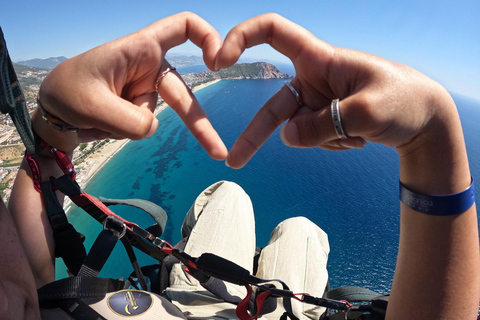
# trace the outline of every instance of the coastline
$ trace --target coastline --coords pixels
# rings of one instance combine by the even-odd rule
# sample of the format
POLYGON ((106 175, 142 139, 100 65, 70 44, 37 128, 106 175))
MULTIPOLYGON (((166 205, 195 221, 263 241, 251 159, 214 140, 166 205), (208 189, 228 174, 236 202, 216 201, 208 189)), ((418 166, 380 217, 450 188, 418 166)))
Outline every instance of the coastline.
MULTIPOLYGON (((77 182, 83 189, 94 176, 100 170, 125 146, 132 140, 128 139, 125 139, 123 140, 114 140, 108 143, 100 149, 98 153, 96 152, 84 160, 86 169, 81 169, 77 171, 77 182)), ((220 79, 215 79, 217 80, 207 82, 199 85, 193 88, 192 92, 195 92, 221 81, 220 79)), ((169 106, 163 101, 157 104, 154 114, 156 116, 166 109, 169 106)), ((67 198, 64 204, 65 211, 68 212, 71 206, 71 201, 67 198)))

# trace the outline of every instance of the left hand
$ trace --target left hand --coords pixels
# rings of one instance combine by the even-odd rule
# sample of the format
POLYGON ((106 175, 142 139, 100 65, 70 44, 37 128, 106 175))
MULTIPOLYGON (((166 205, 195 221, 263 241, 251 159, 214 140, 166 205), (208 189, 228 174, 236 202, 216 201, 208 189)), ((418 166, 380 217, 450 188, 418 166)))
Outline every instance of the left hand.
MULTIPOLYGON (((155 82, 160 74, 170 66, 164 58, 166 52, 173 47, 190 40, 202 49, 206 65, 213 70, 217 53, 221 46, 221 39, 218 33, 205 21, 193 13, 184 12, 160 20, 137 32, 100 46, 64 62, 55 68, 46 78, 42 84, 39 95, 44 108, 53 115, 74 126, 80 128, 79 137, 84 141, 110 137, 119 138, 141 139, 152 135, 158 127, 158 121, 153 114, 156 104, 158 95, 155 89, 155 82)), ((193 94, 176 72, 169 72, 160 83, 158 90, 164 101, 177 112, 192 133, 212 158, 221 160, 227 156, 226 148, 207 118, 203 110, 193 94)))

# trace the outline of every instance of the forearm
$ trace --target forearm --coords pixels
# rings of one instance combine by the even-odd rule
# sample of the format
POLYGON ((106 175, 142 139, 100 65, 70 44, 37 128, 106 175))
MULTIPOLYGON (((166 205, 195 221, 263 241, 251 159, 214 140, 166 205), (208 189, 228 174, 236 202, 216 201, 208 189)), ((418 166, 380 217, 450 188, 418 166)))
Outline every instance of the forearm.
MULTIPOLYGON (((35 189, 30 169, 25 160, 24 160, 21 165, 14 184, 9 204, 9 209, 17 227, 19 235, 26 252, 28 260, 33 272, 37 288, 55 279, 54 264, 54 256, 55 248, 52 233, 43 202, 42 195, 35 189)), ((37 109, 32 116, 32 124, 37 134, 49 144, 60 149, 65 149, 69 151, 67 155, 71 158, 73 148, 76 146, 74 133, 64 133, 59 131, 52 127, 41 118, 37 109)), ((38 166, 41 177, 41 182, 47 181, 51 176, 55 177, 59 177, 64 174, 53 157, 50 148, 45 148, 41 154, 32 155, 38 166)), ((63 203, 64 195, 57 191, 57 197, 60 203, 63 203)))
MULTIPOLYGON (((388 312, 387 319, 475 319, 479 296, 479 252, 477 218, 475 205, 462 214, 449 216, 435 216, 417 212, 401 203, 401 220, 400 241, 397 265, 388 312)), ((411 190, 420 193, 434 195, 450 194, 463 191, 470 185, 471 179, 461 126, 455 106, 450 97, 442 90, 432 102, 434 110, 438 111, 426 126, 426 130, 407 145, 397 148, 400 155, 400 181, 411 190)))

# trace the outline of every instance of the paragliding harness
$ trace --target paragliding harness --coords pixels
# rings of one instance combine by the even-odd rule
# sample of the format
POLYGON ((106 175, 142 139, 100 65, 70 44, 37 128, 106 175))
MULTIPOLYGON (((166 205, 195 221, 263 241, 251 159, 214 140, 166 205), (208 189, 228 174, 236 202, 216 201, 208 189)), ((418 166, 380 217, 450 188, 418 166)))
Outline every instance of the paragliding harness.
POLYGON ((10 114, 26 147, 25 158, 31 172, 35 189, 42 194, 49 221, 52 228, 55 242, 55 256, 63 259, 69 271, 73 276, 50 283, 38 290, 41 308, 60 308, 73 319, 106 319, 81 300, 88 298, 103 298, 105 294, 123 289, 128 286, 160 294, 168 287, 168 274, 173 264, 179 261, 185 265, 185 269, 197 279, 209 291, 225 301, 237 305, 236 311, 237 317, 243 320, 251 320, 273 311, 276 307, 277 298, 282 298, 285 312, 281 319, 298 319, 292 312, 291 299, 326 308, 325 312, 320 319, 365 319, 372 320, 383 319, 388 299, 368 290, 355 287, 348 287, 327 291, 323 297, 315 297, 305 293, 293 293, 282 280, 265 280, 251 275, 249 271, 232 262, 210 253, 205 253, 198 257, 192 257, 183 251, 181 245, 173 246, 160 238, 166 224, 167 216, 164 210, 156 204, 143 200, 132 200, 98 199, 84 192, 75 181, 75 170, 67 155, 45 143, 33 132, 24 97, 14 70, 0 29, 1 40, 0 45, 0 105, 2 113, 10 114), (84 238, 68 221, 64 211, 55 194, 57 189, 66 195, 78 206, 104 226, 87 256, 83 243, 84 238), (122 242, 132 264, 134 271, 126 283, 122 280, 99 278, 98 275, 118 240, 122 242), (112 212, 108 207, 115 204, 124 204, 139 208, 149 213, 155 220, 156 224, 146 229, 126 220, 112 212), (52 177, 46 182, 42 182, 40 169, 31 154, 40 153, 44 148, 49 148, 64 175, 56 179, 52 177), (133 247, 158 260, 160 264, 140 268, 134 252, 133 247), (243 299, 229 294, 223 281, 243 286, 247 288, 247 296, 243 299), (281 289, 274 286, 274 282, 280 283, 281 289), (256 287, 255 293, 251 286, 256 287))
MULTIPOLYGON (((385 313, 386 303, 385 298, 375 298, 379 294, 359 288, 339 289, 328 291, 324 297, 314 297, 306 293, 293 293, 282 280, 265 280, 251 275, 249 271, 230 261, 210 253, 205 253, 198 257, 191 256, 160 238, 166 223, 167 215, 163 209, 154 203, 137 199, 130 200, 98 199, 83 191, 75 181, 75 171, 69 159, 64 153, 41 142, 42 147, 51 149, 53 156, 64 173, 59 179, 51 178, 46 182, 41 182, 41 174, 34 159, 26 152, 25 158, 31 170, 35 189, 43 194, 49 221, 52 227, 56 246, 55 257, 62 257, 70 272, 75 276, 57 281, 40 288, 39 297, 42 305, 51 305, 60 300, 64 303, 99 294, 122 289, 124 285, 121 281, 110 279, 101 279, 97 277, 119 238, 126 249, 134 270, 127 283, 132 287, 161 294, 168 285, 168 267, 179 261, 185 265, 186 270, 198 280, 204 288, 223 300, 237 305, 236 314, 241 320, 251 320, 276 309, 276 298, 282 298, 286 312, 282 318, 298 319, 292 312, 291 299, 318 306, 328 308, 323 319, 383 319, 377 315, 385 313), (59 190, 103 225, 103 230, 86 256, 81 235, 68 222, 62 207, 58 201, 54 190, 59 190), (115 204, 122 204, 134 206, 148 212, 157 223, 146 229, 126 220, 112 212, 107 206, 115 204), (161 262, 158 266, 140 268, 132 247, 136 248, 161 262), (248 294, 244 299, 231 295, 227 292, 223 281, 245 286, 248 294), (353 304, 344 299, 350 297, 352 301, 364 301, 368 294, 371 304, 353 304), (281 283, 281 289, 276 288, 271 282, 281 283), (337 316, 331 310, 341 311, 337 316), (252 286, 257 288, 254 294, 252 286), (145 273, 152 275, 145 278, 145 273)), ((72 306, 67 304, 64 310, 70 310, 72 306)))

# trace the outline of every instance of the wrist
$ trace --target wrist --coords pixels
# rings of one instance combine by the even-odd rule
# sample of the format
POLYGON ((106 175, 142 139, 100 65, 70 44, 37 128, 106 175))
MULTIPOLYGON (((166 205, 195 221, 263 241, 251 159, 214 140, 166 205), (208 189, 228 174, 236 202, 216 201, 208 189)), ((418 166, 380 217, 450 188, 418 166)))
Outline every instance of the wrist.
MULTIPOLYGON (((77 132, 64 132, 60 131, 53 126, 48 123, 42 116, 42 111, 37 108, 32 115, 32 126, 34 131, 46 142, 50 145, 54 147, 67 153, 71 152, 78 146, 79 142, 78 136, 77 132)), ((47 154, 44 151, 43 154, 47 154)))
POLYGON ((463 191, 470 185, 471 177, 461 124, 455 104, 449 94, 442 87, 442 91, 436 89, 429 102, 430 117, 419 134, 407 144, 397 147, 397 151, 400 157, 400 181, 407 187, 420 193, 429 194, 449 194, 463 191))

